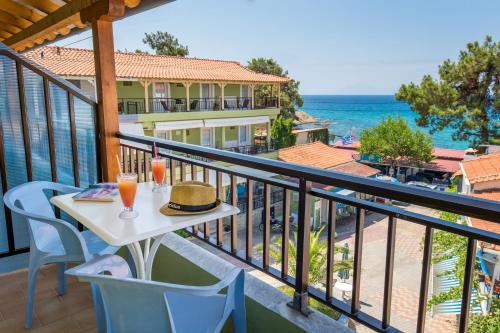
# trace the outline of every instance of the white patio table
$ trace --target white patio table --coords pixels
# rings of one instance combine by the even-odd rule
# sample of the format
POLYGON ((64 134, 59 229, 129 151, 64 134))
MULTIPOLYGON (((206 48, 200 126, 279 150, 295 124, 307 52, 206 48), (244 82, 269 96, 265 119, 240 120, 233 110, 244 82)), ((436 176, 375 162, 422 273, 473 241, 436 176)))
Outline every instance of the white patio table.
POLYGON ((72 199, 73 194, 60 195, 51 198, 52 204, 64 211, 105 241, 109 244, 115 246, 127 246, 133 258, 136 267, 137 277, 143 279, 151 279, 151 274, 154 258, 165 234, 188 227, 239 213, 239 209, 224 203, 213 212, 196 215, 165 216, 159 211, 162 206, 169 201, 171 187, 167 187, 166 191, 157 193, 152 192, 153 183, 139 183, 135 200, 134 208, 139 214, 137 218, 130 220, 121 219, 118 215, 124 209, 121 200, 118 195, 113 202, 100 202, 76 201, 72 199), (145 241, 143 252, 140 241, 145 241), (151 237, 155 239, 150 248, 150 241, 151 237))

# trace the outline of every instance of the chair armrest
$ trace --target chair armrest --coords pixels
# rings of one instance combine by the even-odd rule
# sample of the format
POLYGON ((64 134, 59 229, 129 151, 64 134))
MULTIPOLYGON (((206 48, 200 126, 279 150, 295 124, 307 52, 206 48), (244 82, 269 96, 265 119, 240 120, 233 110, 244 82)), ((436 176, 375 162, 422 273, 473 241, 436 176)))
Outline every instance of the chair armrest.
POLYGON ((128 278, 132 277, 130 269, 127 262, 121 257, 117 255, 105 254, 107 255, 98 256, 92 259, 87 262, 66 271, 66 274, 77 276, 86 275, 95 275, 105 273, 111 273, 112 276, 119 277, 124 277, 128 278))

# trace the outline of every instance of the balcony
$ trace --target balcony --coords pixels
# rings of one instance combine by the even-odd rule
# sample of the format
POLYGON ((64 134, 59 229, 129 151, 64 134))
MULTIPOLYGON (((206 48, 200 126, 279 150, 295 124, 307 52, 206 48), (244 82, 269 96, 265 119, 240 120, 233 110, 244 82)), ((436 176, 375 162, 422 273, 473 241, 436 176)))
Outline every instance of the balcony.
MULTIPOLYGON (((242 154, 147 137, 119 133, 110 123, 117 123, 113 105, 105 109, 62 80, 0 45, 0 81, 4 84, 0 93, 1 104, 8 106, 1 112, 0 175, 3 192, 30 180, 48 180, 84 187, 94 183, 112 179, 116 175, 114 151, 119 152, 123 170, 137 173, 141 182, 151 181, 150 163, 153 142, 168 160, 169 184, 188 179, 198 179, 213 184, 218 190, 219 198, 234 206, 245 207, 243 214, 201 224, 185 230, 187 239, 171 234, 162 245, 153 272, 154 279, 176 283, 200 285, 217 281, 232 264, 248 269, 246 297, 249 332, 270 330, 280 332, 323 331, 349 331, 337 320, 340 315, 349 319, 352 327, 382 332, 431 331, 451 319, 437 316, 431 317, 426 307, 431 292, 433 236, 435 232, 448 232, 465 238, 467 243, 463 286, 459 297, 460 311, 447 329, 466 332, 475 284, 475 260, 479 242, 500 245, 500 235, 436 218, 435 210, 499 222, 500 206, 497 202, 402 185, 325 170, 295 165, 242 154), (326 258, 322 278, 311 282, 309 274, 313 264, 311 235, 317 202, 327 202, 324 237, 327 245, 318 257, 326 258), (348 243, 353 264, 352 274, 335 275, 335 265, 341 258, 334 245, 348 243), (351 218, 337 218, 339 204, 350 208, 351 218), (331 186, 357 192, 360 196, 348 196, 330 190, 331 186), (388 205, 368 200, 372 196, 382 197, 399 204, 388 205), (339 292, 339 279, 352 287, 345 296, 339 292), (324 315, 308 306, 313 303, 330 315, 324 315), (263 281, 270 281, 281 289, 276 289, 263 281), (277 221, 280 229, 273 228, 277 221)), ((55 294, 56 281, 53 266, 41 273, 35 312, 35 331, 66 331, 75 324, 75 331, 93 330, 88 289, 71 282, 68 295, 60 297, 55 294)), ((26 271, 1 275, 0 331, 22 330, 26 271)), ((0 265, 24 267, 29 249, 26 226, 18 223, 7 208, 3 207, 0 265)), ((82 231, 83 226, 71 221, 82 231)))
POLYGON ((185 98, 151 98, 147 100, 144 98, 118 98, 118 113, 124 115, 154 113, 169 113, 186 112, 213 111, 250 110, 273 109, 278 108, 278 104, 277 97, 267 97, 256 99, 253 105, 251 97, 232 97, 228 98, 224 98, 224 103, 222 103, 222 98, 189 98, 189 109, 185 98), (150 106, 146 113, 146 102, 150 106))

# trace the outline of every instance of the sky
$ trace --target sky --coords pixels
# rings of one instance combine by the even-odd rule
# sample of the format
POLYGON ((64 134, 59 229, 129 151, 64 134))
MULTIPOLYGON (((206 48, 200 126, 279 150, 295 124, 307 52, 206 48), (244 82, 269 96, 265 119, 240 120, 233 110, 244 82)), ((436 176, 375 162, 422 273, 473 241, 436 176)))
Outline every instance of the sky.
MULTIPOLYGON (((145 32, 166 31, 178 38, 181 43, 189 47, 189 56, 194 57, 235 60, 245 65, 254 57, 273 58, 288 71, 290 76, 300 82, 300 93, 305 94, 369 95, 394 94, 402 83, 419 82, 424 74, 436 76, 439 65, 446 59, 457 59, 460 50, 464 49, 467 43, 476 40, 482 41, 486 35, 492 35, 497 42, 500 37, 500 0, 490 0, 302 0, 178 0, 168 4, 114 23, 115 49, 122 50, 149 49, 141 42, 145 32)), ((74 43, 91 35, 90 30, 55 43, 62 46, 92 48, 91 38, 74 43)))

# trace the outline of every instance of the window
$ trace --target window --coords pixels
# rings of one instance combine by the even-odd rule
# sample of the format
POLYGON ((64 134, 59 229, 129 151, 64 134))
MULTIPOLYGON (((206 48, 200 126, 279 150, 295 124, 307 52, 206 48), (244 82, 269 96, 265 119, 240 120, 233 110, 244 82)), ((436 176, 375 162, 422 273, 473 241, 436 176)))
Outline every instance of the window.
POLYGON ((132 81, 123 81, 123 86, 132 86, 132 81))

